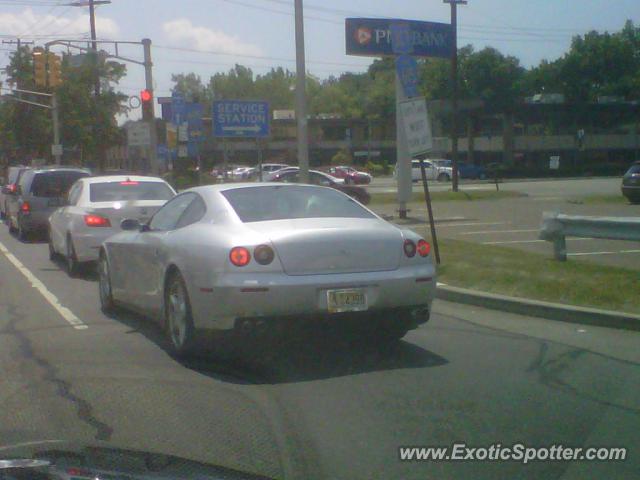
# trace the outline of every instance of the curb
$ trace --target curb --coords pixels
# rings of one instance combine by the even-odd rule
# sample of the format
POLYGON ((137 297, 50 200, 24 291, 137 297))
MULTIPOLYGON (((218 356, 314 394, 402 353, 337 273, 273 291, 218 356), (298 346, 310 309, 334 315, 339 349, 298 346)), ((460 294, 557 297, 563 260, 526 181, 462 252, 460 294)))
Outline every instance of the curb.
POLYGON ((583 307, 565 305, 523 298, 507 296, 450 286, 438 283, 436 291, 436 298, 447 301, 472 305, 528 316, 533 316, 552 320, 627 330, 640 331, 640 315, 627 313, 583 307))

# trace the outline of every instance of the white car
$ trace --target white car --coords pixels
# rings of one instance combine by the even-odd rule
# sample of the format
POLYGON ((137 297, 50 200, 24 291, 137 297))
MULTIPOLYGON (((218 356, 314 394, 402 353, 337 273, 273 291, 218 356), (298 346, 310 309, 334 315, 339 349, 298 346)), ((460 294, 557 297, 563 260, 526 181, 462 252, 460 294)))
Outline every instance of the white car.
MULTIPOLYGON (((441 182, 450 181, 452 177, 452 168, 442 164, 440 160, 423 160, 427 180, 436 180, 441 182)), ((414 159, 412 162, 412 181, 420 181, 422 178, 421 173, 420 160, 414 159)), ((394 170, 394 177, 397 177, 397 164, 394 170)))
MULTIPOLYGON (((269 177, 272 173, 285 168, 289 168, 289 165, 285 164, 267 163, 263 163, 262 166, 262 173, 263 181, 266 181, 265 178, 269 177)), ((257 166, 252 168, 247 177, 251 179, 259 180, 259 167, 257 166)))
POLYGON ((82 178, 73 184, 68 195, 66 205, 54 211, 49 218, 49 252, 52 260, 61 255, 65 257, 68 271, 72 276, 78 273, 82 263, 97 260, 100 247, 107 238, 121 231, 120 222, 124 219, 134 218, 143 223, 149 220, 154 213, 176 194, 172 187, 160 178, 143 176, 104 176, 82 178))

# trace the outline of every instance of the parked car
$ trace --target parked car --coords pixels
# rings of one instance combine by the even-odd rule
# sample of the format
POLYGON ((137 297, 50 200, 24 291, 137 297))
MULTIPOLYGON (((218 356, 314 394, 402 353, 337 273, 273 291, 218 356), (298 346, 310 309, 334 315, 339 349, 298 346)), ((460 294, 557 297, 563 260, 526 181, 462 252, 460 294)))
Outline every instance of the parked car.
POLYGON ((142 223, 146 223, 156 211, 170 199, 175 196, 175 192, 169 184, 160 178, 141 176, 103 176, 99 177, 80 178, 70 189, 66 205, 54 211, 49 218, 49 251, 52 261, 60 254, 65 258, 68 272, 72 276, 78 273, 83 262, 97 261, 100 246, 108 237, 121 231, 120 223, 123 219, 135 218, 142 223))
POLYGON ((623 177, 621 189, 624 196, 632 203, 640 203, 640 162, 634 162, 623 177))
POLYGON ((30 168, 23 165, 13 166, 8 167, 7 172, 6 180, 0 192, 0 216, 3 220, 6 216, 8 199, 7 196, 12 195, 16 193, 19 180, 22 173, 30 168))
MULTIPOLYGON (((309 183, 311 184, 330 187, 345 193, 356 200, 365 205, 370 202, 370 195, 364 187, 352 185, 346 185, 343 180, 331 176, 323 172, 311 170, 309 172, 309 183)), ((289 170, 279 174, 272 180, 275 182, 300 183, 299 170, 297 167, 295 170, 289 170)))
POLYGON ((252 168, 253 167, 244 166, 240 166, 242 167, 237 167, 232 170, 229 176, 232 180, 244 180, 248 179, 248 177, 252 168))
POLYGON ((344 179, 346 184, 369 184, 372 180, 372 175, 366 172, 359 171, 352 167, 348 166, 332 166, 323 168, 322 171, 331 175, 334 177, 344 179))
POLYGON ((324 318, 343 324, 351 319, 369 324, 381 339, 396 341, 412 329, 428 320, 435 291, 436 274, 430 253, 430 245, 415 232, 388 223, 341 192, 313 185, 280 185, 256 183, 241 185, 228 184, 196 187, 181 193, 162 207, 146 225, 133 218, 122 222, 124 231, 107 239, 101 247, 99 265, 99 293, 102 309, 108 312, 118 305, 129 306, 159 320, 165 327, 170 347, 176 355, 189 354, 202 330, 246 332, 261 325, 274 332, 282 322, 293 319, 296 323, 311 322, 324 318))
MULTIPOLYGON (((263 181, 266 176, 271 173, 290 166, 286 164, 272 163, 266 163, 262 165, 262 175, 263 181)), ((259 180, 260 176, 259 174, 260 170, 258 166, 256 166, 249 171, 247 175, 247 179, 254 180, 259 180)))
MULTIPOLYGON (((452 180, 452 168, 445 166, 437 166, 429 160, 423 160, 427 180, 435 180, 443 182, 452 180)), ((420 160, 414 159, 411 164, 412 168, 412 181, 420 181, 422 178, 421 173, 420 160)), ((394 177, 397 177, 397 164, 394 170, 394 177)))
POLYGON ((63 204, 71 186, 80 178, 90 176, 91 172, 85 169, 72 167, 55 166, 29 169, 22 174, 15 194, 8 196, 9 200, 7 204, 7 222, 11 232, 17 231, 19 239, 23 240, 33 233, 44 233, 48 231, 49 224, 48 220, 50 215, 63 204))
MULTIPOLYGON (((483 166, 478 166, 474 164, 470 164, 465 162, 457 162, 458 170, 459 177, 465 179, 486 179, 487 177, 486 171, 483 166)), ((432 160, 432 163, 439 167, 448 167, 452 169, 452 161, 447 159, 443 159, 439 160, 432 160)))
POLYGON ((274 181, 274 180, 277 176, 289 171, 298 171, 300 167, 292 166, 287 166, 280 169, 266 173, 263 177, 263 181, 266 182, 274 181))

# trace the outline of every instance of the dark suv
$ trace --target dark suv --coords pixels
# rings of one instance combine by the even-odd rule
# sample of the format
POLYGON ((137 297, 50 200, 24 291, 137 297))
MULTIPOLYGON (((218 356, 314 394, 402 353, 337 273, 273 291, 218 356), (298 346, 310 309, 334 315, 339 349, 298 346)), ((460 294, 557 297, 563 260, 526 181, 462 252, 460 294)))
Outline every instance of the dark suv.
POLYGON ((624 196, 632 203, 640 203, 640 162, 634 162, 623 177, 621 189, 624 196))
POLYGON ((32 232, 46 232, 48 227, 48 219, 52 212, 64 204, 64 199, 73 183, 80 178, 90 176, 90 171, 80 168, 56 166, 52 167, 35 168, 26 171, 22 174, 15 193, 8 196, 7 209, 6 213, 8 226, 11 232, 17 231, 19 237, 22 241, 32 232))

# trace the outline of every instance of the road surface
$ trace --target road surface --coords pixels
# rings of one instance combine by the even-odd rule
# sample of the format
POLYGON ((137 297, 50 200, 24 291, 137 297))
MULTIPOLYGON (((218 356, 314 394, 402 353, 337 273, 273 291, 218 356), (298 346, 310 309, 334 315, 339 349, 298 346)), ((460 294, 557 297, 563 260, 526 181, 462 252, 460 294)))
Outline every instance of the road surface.
POLYGON ((0 235, 0 447, 32 440, 59 439, 87 442, 102 440, 117 447, 167 453, 282 478, 319 479, 366 479, 377 478, 432 479, 558 478, 569 479, 636 478, 640 467, 640 333, 554 322, 436 301, 433 319, 393 348, 344 341, 329 332, 311 330, 307 336, 283 340, 283 345, 246 353, 249 360, 207 354, 187 362, 178 362, 166 353, 160 332, 153 324, 134 314, 103 315, 98 308, 97 282, 91 274, 73 281, 48 258, 46 243, 19 243, 2 227, 0 235), (399 446, 447 446, 460 441, 470 446, 522 443, 529 446, 621 446, 630 449, 626 462, 536 462, 526 466, 513 462, 399 462, 399 446))

